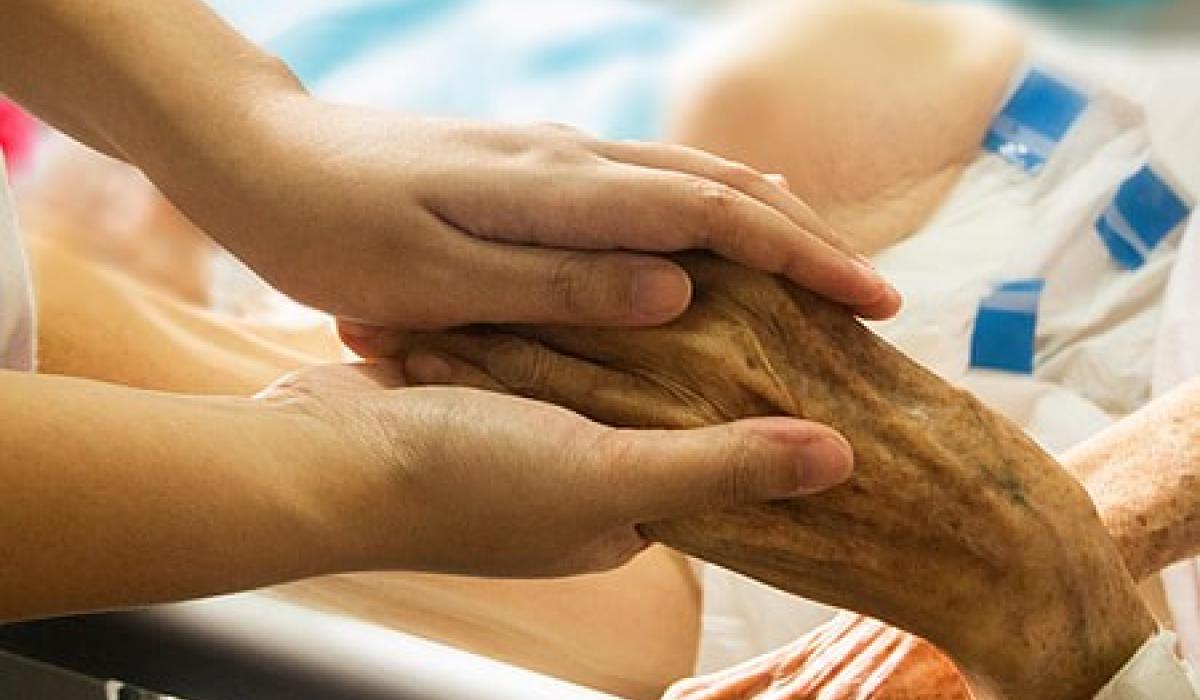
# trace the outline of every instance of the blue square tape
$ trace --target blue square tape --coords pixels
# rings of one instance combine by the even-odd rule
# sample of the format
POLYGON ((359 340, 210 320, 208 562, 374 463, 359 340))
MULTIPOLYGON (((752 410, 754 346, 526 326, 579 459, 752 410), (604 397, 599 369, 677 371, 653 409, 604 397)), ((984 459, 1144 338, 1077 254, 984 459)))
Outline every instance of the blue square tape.
POLYGON ((990 295, 983 299, 978 310, 972 335, 969 366, 973 369, 987 369, 1032 375, 1034 360, 1034 350, 1039 302, 1045 284, 1043 279, 1010 280, 999 284, 990 295))
POLYGON ((1140 268, 1154 248, 1188 217, 1191 209, 1147 164, 1122 183, 1111 205, 1105 209, 1094 225, 1097 233, 1115 261, 1121 266, 1130 270, 1140 268))
POLYGON ((999 155, 1011 163, 1031 173, 1037 173, 1050 158, 1054 150, 1087 106, 1088 100, 1083 93, 1037 69, 1032 69, 992 122, 985 136, 984 148, 999 155))

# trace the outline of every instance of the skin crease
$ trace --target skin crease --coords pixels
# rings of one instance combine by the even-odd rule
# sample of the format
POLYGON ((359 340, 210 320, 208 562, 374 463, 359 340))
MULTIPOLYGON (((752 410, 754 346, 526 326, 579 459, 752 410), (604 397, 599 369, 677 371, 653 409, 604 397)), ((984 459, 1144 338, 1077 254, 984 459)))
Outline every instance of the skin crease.
MULTIPOLYGON (((977 153, 990 119, 1021 60, 1025 46, 1024 32, 1006 13, 980 6, 913 2, 906 0, 790 0, 748 10, 752 16, 741 32, 724 44, 706 49, 673 73, 664 132, 670 141, 709 151, 775 175, 834 229, 845 246, 869 256, 911 235, 933 214, 977 153)), ((342 333, 361 343, 386 343, 385 330, 342 322, 342 333)))
MULTIPOLYGON (((685 566, 677 567, 668 551, 656 547, 615 573, 556 582, 479 580, 408 574, 340 576, 295 584, 277 593, 289 599, 412 631, 629 698, 657 697, 666 681, 686 675, 694 660, 697 591, 685 566), (640 619, 637 645, 620 635, 640 619)), ((41 363, 52 371, 174 391, 250 394, 271 378, 304 365, 336 360, 335 347, 303 355, 288 347, 312 347, 313 340, 283 338, 254 342, 256 328, 231 326, 230 322, 189 308, 94 267, 86 260, 35 239, 34 262, 38 275, 41 363), (97 348, 112 348, 112 355, 95 353, 97 348)), ((797 699, 808 697, 812 683, 849 693, 864 674, 878 679, 880 667, 896 669, 881 681, 875 699, 925 697, 916 693, 965 692, 956 671, 926 644, 869 646, 888 626, 860 616, 844 616, 825 631, 844 628, 845 641, 812 659, 815 635, 745 666, 678 684, 671 693, 694 693, 722 677, 721 700, 751 697, 766 673, 779 678, 775 689, 797 699), (812 670, 829 666, 841 671, 813 675, 812 670), (780 664, 796 670, 796 674, 779 672, 780 664)), ((1137 474, 1136 486, 1145 481, 1144 446, 1155 456, 1155 467, 1182 474, 1189 462, 1186 451, 1170 456, 1156 446, 1169 413, 1186 421, 1198 402, 1200 386, 1193 385, 1139 413, 1063 457, 1064 466, 1081 477, 1096 472, 1113 454, 1117 459, 1111 472, 1137 474)), ((1180 554, 1161 551, 1162 538, 1127 537, 1119 541, 1126 561, 1164 561, 1180 554), (1130 549, 1141 542, 1161 549, 1130 549)), ((1107 497, 1085 480, 1097 503, 1112 502, 1117 508, 1101 507, 1106 524, 1122 502, 1119 491, 1107 497)), ((1174 488, 1179 479, 1155 480, 1164 494, 1191 492, 1174 488)), ((1184 505, 1176 511, 1183 518, 1199 509, 1184 505)), ((1166 542, 1187 542, 1188 537, 1169 537, 1166 542)), ((1191 436, 1190 445, 1200 445, 1200 435, 1191 436)))
MULTIPOLYGON (((894 314, 900 299, 806 204, 746 166, 684 147, 602 141, 559 126, 513 126, 411 117, 319 101, 306 93, 285 66, 237 35, 199 1, 15 0, 6 4, 0 30, 0 89, 51 124, 97 149, 136 165, 187 217, 283 291, 328 312, 368 322, 428 328, 483 321, 561 322, 627 326, 663 322, 687 305, 691 283, 678 265, 650 253, 701 247, 788 276, 876 318, 894 314)), ((0 618, 10 619, 171 600, 362 568, 440 570, 448 573, 533 577, 597 571, 621 564, 645 545, 633 526, 649 520, 707 507, 728 497, 766 499, 809 492, 842 480, 850 466, 850 452, 839 436, 815 423, 774 418, 675 434, 613 430, 561 409, 520 400, 437 388, 397 392, 298 379, 280 384, 256 401, 160 394, 62 377, 0 373, 6 416, 0 478, 9 497, 0 509, 0 548, 13 565, 0 576, 0 618), (532 540, 497 541, 497 522, 448 518, 449 504, 470 513, 511 516, 532 540), (624 460, 663 466, 663 481, 695 487, 652 492, 633 481, 624 460), (515 488, 543 495, 544 513, 515 512, 506 497, 515 488), (206 436, 237 434, 223 452, 206 436), (748 463, 734 446, 771 455, 748 463), (64 578, 56 565, 89 574, 64 578), (574 478, 559 478, 565 461, 574 478)), ((257 339, 226 335, 263 350, 257 339)))
MULTIPOLYGON (((342 574, 305 580, 270 589, 265 593, 296 603, 428 638, 626 698, 657 699, 670 683, 693 672, 698 645, 700 592, 687 561, 669 549, 655 545, 616 571, 560 579, 522 580, 452 576, 406 572, 342 574)), ((95 248, 85 247, 87 257, 34 235, 30 243, 38 302, 39 364, 44 372, 84 377, 160 391, 251 396, 280 376, 307 367, 341 360, 341 347, 329 327, 298 335, 241 323, 202 310, 146 286, 117 271, 104 269, 91 258, 95 248)), ((26 219, 31 231, 47 218, 26 219)), ((75 241, 81 236, 73 235, 58 240, 75 241)))
MULTIPOLYGON (((93 381, 0 371, 0 389, 12 411, 13 429, 2 436, 10 463, 43 465, 33 474, 17 469, 0 469, 4 493, 19 494, 0 515, 3 531, 22 535, 2 541, 7 552, 28 565, 8 568, 0 579, 0 619, 10 619, 182 599, 336 572, 397 569, 533 577, 605 570, 620 565, 646 545, 633 528, 653 511, 676 512, 684 498, 706 503, 736 496, 724 489, 723 463, 737 446, 761 453, 763 459, 737 465, 752 486, 768 498, 820 488, 819 479, 844 479, 847 457, 837 435, 818 425, 772 419, 679 434, 680 442, 661 432, 614 431, 554 407, 522 400, 515 416, 502 410, 511 398, 435 389, 388 390, 337 367, 279 382, 256 401, 131 390, 93 381), (131 424, 147 430, 125 443, 91 440, 79 444, 57 438, 59 414, 99 434, 112 434, 131 424), (648 492, 626 467, 596 468, 611 459, 663 465, 659 476, 677 488, 648 492), (192 459, 176 469, 161 469, 164 451, 183 445, 192 459), (437 505, 452 490, 455 504, 473 502, 470 519, 437 505), (628 498, 597 498, 592 478, 627 492, 628 498), (516 490, 554 507, 532 510, 509 497, 516 490), (542 533, 559 516, 574 523, 549 539, 542 533), (80 574, 70 577, 52 575, 65 560, 80 574), (27 577, 61 580, 58 586, 30 586, 27 577), (561 493, 573 483, 580 488, 574 506, 561 493), (487 480, 471 479, 477 464, 489 464, 487 480), (151 490, 153 499, 132 498, 131 487, 151 490), (439 427, 458 437, 453 442, 434 439, 439 427), (225 445, 206 438, 213 434, 236 436, 225 445), (529 468, 541 460, 555 477, 529 468), (505 479, 500 454, 513 459, 505 479), (696 491, 679 490, 681 480, 694 484, 696 491), (128 390, 132 402, 125 407, 119 399, 128 390), (543 440, 522 439, 533 431, 543 440), (475 431, 489 440, 468 438, 475 431)), ((146 327, 167 327, 172 312, 155 315, 153 300, 141 305, 146 327)), ((244 348, 267 345, 233 329, 212 344, 241 340, 244 348)), ((202 313, 176 315, 175 322, 201 326, 202 313)))
POLYGON ((6 7, 7 20, 0 28, 0 89, 46 120, 87 144, 138 166, 187 217, 285 293, 335 315, 366 322, 413 327, 442 327, 484 321, 559 322, 624 326, 659 323, 678 315, 687 303, 690 285, 682 270, 662 258, 623 251, 661 252, 701 247, 793 278, 873 316, 889 317, 900 302, 888 284, 848 254, 835 233, 802 201, 745 166, 682 146, 602 141, 556 125, 516 126, 420 117, 324 102, 309 95, 287 68, 233 31, 199 1, 167 0, 149 4, 106 0, 19 0, 6 7))
MULTIPOLYGON (((799 177, 794 170, 789 170, 792 174, 792 179, 799 181, 804 181, 804 177, 799 177)), ((844 215, 838 215, 834 214, 834 219, 838 219, 838 216, 846 216, 844 215)), ((827 207, 827 204, 822 203, 821 208, 827 207)), ((744 133, 744 130, 737 130, 738 133, 744 133)), ((746 158, 746 160, 754 160, 754 158, 746 158)), ((780 143, 776 139, 774 143, 780 143)), ((888 219, 889 221, 895 219, 892 216, 892 219, 888 219)), ((865 245, 862 247, 869 247, 869 245, 865 245)), ((792 92, 789 93, 792 94, 792 92)), ((824 213, 824 211, 821 212, 824 213)))
MULTIPOLYGON (((639 558, 637 568, 578 583, 472 581, 433 576, 395 575, 360 575, 294 585, 285 593, 292 598, 433 636, 629 697, 656 697, 667 683, 690 670, 697 632, 695 614, 683 602, 696 600, 694 584, 672 555, 659 548, 639 558), (581 628, 587 611, 572 612, 572 586, 579 595, 602 603, 609 616, 581 628), (636 627, 621 620, 649 619, 637 608, 643 603, 655 612, 653 628, 640 623, 637 644, 622 634, 636 627), (471 620, 447 618, 436 602, 450 597, 447 607, 472 610, 471 620), (637 586, 641 598, 626 602, 620 594, 623 583, 637 586), (536 649, 560 649, 560 654, 544 655, 536 649), (555 630, 572 629, 565 637, 555 630)), ((60 317, 67 322, 43 324, 43 366, 67 373, 174 391, 251 393, 279 374, 304 362, 286 348, 246 342, 262 333, 259 327, 231 333, 208 317, 150 303, 145 296, 118 285, 116 295, 93 290, 47 295, 42 284, 43 318, 60 317), (142 343, 171 350, 160 353, 144 351, 142 343), (81 308, 80 299, 96 302, 93 309, 81 308), (129 307, 126 317, 110 311, 129 307)), ((992 99, 974 90, 997 82, 989 77, 1002 70, 1003 60, 973 63, 970 81, 955 77, 958 63, 943 54, 905 64, 924 76, 950 70, 932 83, 957 85, 958 99, 992 99)), ((705 92, 706 100, 692 104, 672 127, 678 139, 698 145, 712 133, 706 122, 737 104, 720 100, 720 90, 705 92)), ((818 33, 799 37, 803 42, 816 35, 843 37, 834 43, 849 47, 859 43, 845 40, 844 33, 856 34, 855 23, 831 17, 818 33)), ((879 4, 872 10, 883 14, 878 24, 902 26, 893 15, 910 9, 879 4)), ((809 104, 779 104, 780 118, 768 121, 771 126, 789 124, 786 114, 798 107, 810 115, 809 104)), ((794 180, 806 181, 797 168, 828 169, 805 157, 787 167, 794 180)), ((923 14, 921 21, 933 21, 939 33, 950 36, 965 26, 943 23, 935 15, 923 14)), ((894 113, 889 130, 902 128, 906 120, 924 119, 919 110, 894 113)), ((867 71, 855 79, 900 84, 888 75, 873 77, 867 71)), ((735 82, 726 72, 713 75, 716 88, 735 82)), ((798 37, 781 32, 775 41, 799 46, 798 37)), ((782 82, 776 97, 801 94, 782 82)), ((818 83, 802 87, 818 97, 827 89, 818 83)), ((60 264, 52 273, 54 280, 71 279, 60 264)), ((764 132, 769 141, 780 145, 783 133, 764 132)), ((939 40, 938 45, 952 48, 961 42, 939 40)), ((853 106, 862 96, 841 95, 853 106)), ((970 41, 970 45, 995 46, 995 42, 970 41)), ((162 277, 179 279, 174 268, 162 277)), ((958 158, 959 145, 945 158, 958 158)), ((734 134, 745 134, 734 119, 734 134)), ((858 166, 837 172, 866 171, 858 166)), ((923 197, 928 188, 912 188, 923 197)), ((859 65, 839 67, 835 74, 859 65)), ((770 81, 757 84, 766 92, 770 81)), ((336 357, 323 353, 321 362, 336 357)), ((897 59, 894 51, 884 65, 897 59)), ((876 161, 874 169, 889 165, 876 161)))
POLYGON ((870 614, 931 640, 952 655, 981 697, 1068 700, 1092 697, 1155 628, 1085 492, 1015 426, 908 360, 855 321, 844 309, 822 302, 778 280, 698 255, 677 257, 697 281, 697 300, 681 320, 662 328, 612 333, 597 329, 510 327, 412 336, 407 347, 440 350, 479 364, 508 390, 563 404, 615 425, 698 426, 751 415, 799 415, 827 422, 846 434, 856 452, 856 470, 846 484, 807 501, 713 512, 704 516, 643 526, 648 537, 803 596, 870 614))
MULTIPOLYGON (((1193 487, 1200 470, 1200 385, 1197 378, 1062 455, 1063 466, 1083 482, 1134 580, 1143 580, 1169 564, 1200 553, 1200 532, 1195 525, 1200 509, 1200 490, 1193 487)), ((842 613, 837 618, 787 647, 718 673, 679 682, 664 695, 664 700, 888 700, 971 700, 969 688, 952 663, 928 642, 861 615, 842 613)))

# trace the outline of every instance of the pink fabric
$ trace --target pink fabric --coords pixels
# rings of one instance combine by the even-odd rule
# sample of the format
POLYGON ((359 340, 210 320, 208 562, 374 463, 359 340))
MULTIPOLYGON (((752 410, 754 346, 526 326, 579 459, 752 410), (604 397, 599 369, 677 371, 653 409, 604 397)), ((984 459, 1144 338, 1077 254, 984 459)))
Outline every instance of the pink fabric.
POLYGON ((17 172, 27 164, 32 153, 37 131, 37 122, 19 107, 10 101, 0 97, 0 150, 4 155, 10 172, 17 172))

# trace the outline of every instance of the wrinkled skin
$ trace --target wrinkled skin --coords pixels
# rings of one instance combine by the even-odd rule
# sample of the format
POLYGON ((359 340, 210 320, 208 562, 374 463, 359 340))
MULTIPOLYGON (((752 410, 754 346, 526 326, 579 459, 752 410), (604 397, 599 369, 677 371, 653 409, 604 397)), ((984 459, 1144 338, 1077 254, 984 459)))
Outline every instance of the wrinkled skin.
MULTIPOLYGON (((1145 579, 1172 562, 1196 555, 1200 549, 1200 489, 1195 488, 1200 472, 1200 378, 1183 386, 1063 455, 1063 465, 1079 478, 1090 493, 1134 580, 1145 579)), ((724 671, 678 682, 664 695, 667 700, 971 700, 970 690, 951 662, 927 642, 861 615, 841 613, 832 621, 787 646, 724 671)))
POLYGON ((794 415, 829 424, 847 436, 856 453, 856 473, 847 483, 821 495, 642 526, 649 538, 803 596, 870 615, 929 639, 955 660, 979 697, 1064 700, 1091 698, 1153 631, 1154 626, 1084 490, 1015 426, 915 364, 858 323, 849 312, 778 279, 698 254, 677 257, 696 282, 696 300, 685 316, 665 327, 624 331, 558 327, 496 327, 409 336, 407 347, 438 349, 482 366, 501 388, 561 404, 611 425, 687 428, 758 415, 794 415))

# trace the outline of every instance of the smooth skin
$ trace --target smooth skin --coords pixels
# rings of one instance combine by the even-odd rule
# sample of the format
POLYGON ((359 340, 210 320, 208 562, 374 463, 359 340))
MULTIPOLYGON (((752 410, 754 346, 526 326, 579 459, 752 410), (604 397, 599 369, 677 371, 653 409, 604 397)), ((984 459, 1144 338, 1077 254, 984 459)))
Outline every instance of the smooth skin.
MULTIPOLYGON (((292 602, 414 634, 630 699, 657 699, 670 683, 693 672, 699 631, 700 593, 689 564, 681 556, 662 547, 650 547, 625 566, 604 573, 552 579, 498 579, 411 572, 356 573, 314 578, 267 590, 292 602)), ((282 375, 313 365, 338 361, 341 347, 329 326, 286 333, 207 312, 174 293, 165 293, 117 270, 103 269, 87 246, 82 254, 61 243, 61 230, 46 238, 36 216, 26 219, 39 311, 39 362, 43 371, 168 392, 251 396, 282 375)), ((84 238, 65 236, 68 243, 84 238)))
MULTIPOLYGON (((440 327, 470 322, 515 321, 631 325, 665 322, 684 310, 691 288, 682 271, 661 259, 619 251, 707 247, 738 261, 783 274, 870 317, 890 316, 900 303, 893 289, 849 252, 807 206, 750 169, 684 148, 598 141, 560 127, 518 127, 423 119, 326 103, 310 97, 280 62, 260 52, 197 2, 186 0, 6 0, 0 3, 0 90, 86 144, 136 165, 192 220, 286 293, 363 326, 440 327)), ((826 426, 772 418, 680 433, 616 431, 557 408, 461 389, 406 389, 395 366, 370 369, 330 368, 287 379, 254 400, 160 394, 75 379, 0 372, 0 556, 10 564, 0 575, 0 621, 131 605, 230 591, 330 572, 380 568, 449 571, 479 575, 546 576, 601 570, 623 562, 644 547, 633 525, 686 512, 815 491, 844 480, 853 461, 848 445, 826 426)))
POLYGON ((749 168, 684 147, 599 141, 560 126, 511 126, 415 117, 324 102, 309 96, 284 65, 247 42, 194 0, 6 0, 0 36, 0 89, 89 145, 138 165, 189 218, 291 296, 347 319, 408 327, 442 327, 471 322, 544 322, 617 325, 662 324, 681 313, 690 291, 683 270, 661 259, 614 251, 708 248, 748 265, 778 272, 871 316, 889 316, 899 305, 889 285, 847 252, 833 231, 802 202, 749 168))

